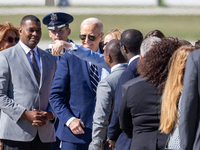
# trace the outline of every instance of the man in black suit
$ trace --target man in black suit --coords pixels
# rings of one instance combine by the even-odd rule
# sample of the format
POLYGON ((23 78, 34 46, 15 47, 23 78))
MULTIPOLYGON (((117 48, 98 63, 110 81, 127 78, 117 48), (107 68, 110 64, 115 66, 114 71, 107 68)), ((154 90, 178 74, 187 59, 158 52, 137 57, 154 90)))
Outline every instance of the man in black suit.
POLYGON ((140 55, 140 46, 142 42, 143 38, 143 36, 141 32, 135 29, 128 29, 123 32, 121 36, 121 51, 124 56, 129 62, 128 66, 121 76, 118 83, 115 94, 115 103, 110 124, 108 128, 108 134, 107 132, 108 139, 110 146, 115 147, 116 147, 116 150, 120 150, 121 149, 126 150, 130 149, 131 139, 128 139, 125 135, 120 128, 119 123, 118 115, 118 111, 122 96, 122 91, 121 87, 125 82, 138 76, 137 71, 137 63, 140 55))

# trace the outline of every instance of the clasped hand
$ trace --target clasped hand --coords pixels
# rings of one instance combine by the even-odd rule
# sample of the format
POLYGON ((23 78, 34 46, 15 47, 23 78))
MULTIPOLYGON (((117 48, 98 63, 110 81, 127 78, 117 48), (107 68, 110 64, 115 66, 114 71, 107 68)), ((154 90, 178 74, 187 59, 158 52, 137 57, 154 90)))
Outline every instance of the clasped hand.
POLYGON ((52 112, 47 112, 39 110, 34 109, 33 111, 27 111, 29 110, 24 111, 23 115, 22 113, 22 117, 23 117, 30 121, 34 127, 35 126, 42 127, 46 125, 47 121, 53 118, 53 116, 52 112))

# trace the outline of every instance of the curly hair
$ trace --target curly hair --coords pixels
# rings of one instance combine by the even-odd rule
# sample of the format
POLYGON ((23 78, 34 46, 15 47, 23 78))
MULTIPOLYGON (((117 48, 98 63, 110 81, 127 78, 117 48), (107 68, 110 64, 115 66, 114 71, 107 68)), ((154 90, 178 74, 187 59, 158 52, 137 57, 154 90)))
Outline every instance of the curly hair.
POLYGON ((177 38, 169 37, 165 37, 159 42, 157 42, 153 45, 151 50, 150 51, 146 53, 142 60, 139 61, 138 68, 138 73, 142 75, 145 78, 149 79, 149 82, 153 84, 155 86, 161 91, 162 91, 166 81, 168 73, 168 63, 173 53, 181 46, 178 39, 177 38))
POLYGON ((167 134, 172 132, 174 128, 177 125, 179 116, 178 113, 178 107, 180 96, 182 92, 183 86, 183 81, 186 63, 187 58, 190 52, 191 52, 197 49, 198 48, 190 45, 188 46, 189 45, 185 46, 182 46, 174 52, 174 53, 170 60, 169 65, 169 72, 164 89, 162 96, 161 103, 161 110, 160 123, 160 128, 158 129, 167 134))

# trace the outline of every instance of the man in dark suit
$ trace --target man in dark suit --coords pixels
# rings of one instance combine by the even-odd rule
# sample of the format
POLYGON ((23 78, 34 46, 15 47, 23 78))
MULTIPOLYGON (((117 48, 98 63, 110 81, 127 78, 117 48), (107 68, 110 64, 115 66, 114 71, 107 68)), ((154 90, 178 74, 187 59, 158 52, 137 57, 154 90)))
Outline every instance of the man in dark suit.
MULTIPOLYGON (((101 68, 95 67, 98 72, 96 77, 91 75, 92 71, 90 63, 82 60, 75 56, 67 53, 65 53, 61 58, 59 65, 55 74, 50 94, 50 103, 55 112, 59 119, 59 125, 56 134, 62 142, 61 149, 64 150, 78 150, 80 149, 87 150, 88 146, 91 141, 92 124, 95 104, 96 93, 95 84, 96 86, 96 81, 101 79, 101 68), (95 78, 95 82, 93 79, 95 78)), ((81 42, 83 46, 90 49, 95 52, 103 50, 99 46, 99 45, 103 38, 103 25, 101 21, 95 18, 88 18, 82 22, 81 27, 80 36, 81 42)))
MULTIPOLYGON (((120 43, 121 41, 121 51, 124 56, 128 61, 129 59, 129 64, 127 68, 122 74, 121 78, 120 78, 116 89, 115 96, 115 106, 113 112, 111 123, 108 128, 108 133, 107 135, 109 139, 110 145, 110 146, 115 147, 115 141, 118 139, 117 144, 116 143, 116 148, 120 150, 122 149, 126 149, 130 148, 131 140, 126 137, 120 128, 118 119, 117 114, 118 114, 118 110, 121 100, 122 96, 121 85, 125 83, 127 81, 137 76, 137 63, 139 56, 140 50, 140 46, 143 39, 143 36, 141 32, 137 30, 133 29, 129 29, 124 31, 121 36, 120 43), (119 140, 118 138, 119 134, 120 136, 119 140)), ((98 65, 107 69, 108 71, 108 68, 105 62, 104 63, 103 55, 100 55, 92 52, 88 49, 84 49, 80 46, 76 46, 76 50, 75 48, 71 48, 73 44, 67 43, 64 44, 57 42, 54 48, 55 52, 59 51, 59 47, 63 45, 69 50, 69 52, 81 58, 81 59, 90 60, 97 64, 98 65)))
POLYGON ((181 100, 180 111, 179 125, 180 141, 180 146, 181 150, 199 150, 200 148, 200 137, 199 139, 200 133, 200 126, 199 121, 200 121, 199 117, 200 111, 199 103, 200 99, 199 97, 200 91, 199 92, 200 82, 199 84, 200 78, 200 69, 199 71, 200 65, 199 67, 200 61, 200 49, 199 49, 192 52, 188 55, 184 77, 183 91, 181 100))
POLYGON ((121 51, 125 58, 129 60, 129 62, 128 66, 121 76, 118 83, 115 94, 115 101, 114 99, 115 104, 112 115, 110 124, 108 128, 108 132, 107 134, 110 145, 111 146, 116 148, 116 150, 121 150, 121 149, 125 150, 129 150, 130 148, 131 143, 131 139, 127 138, 120 128, 119 124, 118 113, 119 106, 122 98, 122 89, 121 87, 125 82, 138 76, 137 71, 137 63, 139 58, 140 50, 140 46, 142 42, 143 38, 143 36, 141 32, 135 29, 130 29, 126 30, 122 33, 120 41, 121 41, 121 51))
POLYGON ((27 15, 22 19, 19 30, 20 35, 21 39, 18 44, 0 53, 0 102, 1 116, 0 127, 1 131, 0 134, 0 138, 2 141, 4 150, 31 150, 35 149, 40 150, 51 150, 51 142, 55 141, 54 128, 54 123, 53 125, 55 119, 53 114, 51 111, 49 103, 49 94, 52 82, 57 65, 54 57, 37 47, 41 37, 41 27, 40 20, 35 16, 31 15, 27 15))

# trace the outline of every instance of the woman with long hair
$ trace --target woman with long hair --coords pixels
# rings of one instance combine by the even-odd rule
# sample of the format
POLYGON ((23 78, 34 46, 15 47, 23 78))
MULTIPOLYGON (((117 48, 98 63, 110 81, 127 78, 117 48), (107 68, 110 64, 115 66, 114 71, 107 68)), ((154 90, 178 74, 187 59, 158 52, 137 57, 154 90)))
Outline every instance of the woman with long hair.
POLYGON ((180 148, 179 127, 178 125, 179 115, 179 109, 180 111, 179 105, 181 98, 182 91, 183 87, 183 81, 186 63, 187 58, 190 52, 194 51, 197 47, 186 45, 188 46, 183 46, 176 50, 171 59, 170 60, 169 66, 170 68, 165 87, 163 93, 161 101, 161 109, 160 126, 159 130, 164 133, 168 134, 170 133, 169 139, 166 145, 167 147, 165 148, 169 149, 172 149, 179 150, 180 148))

